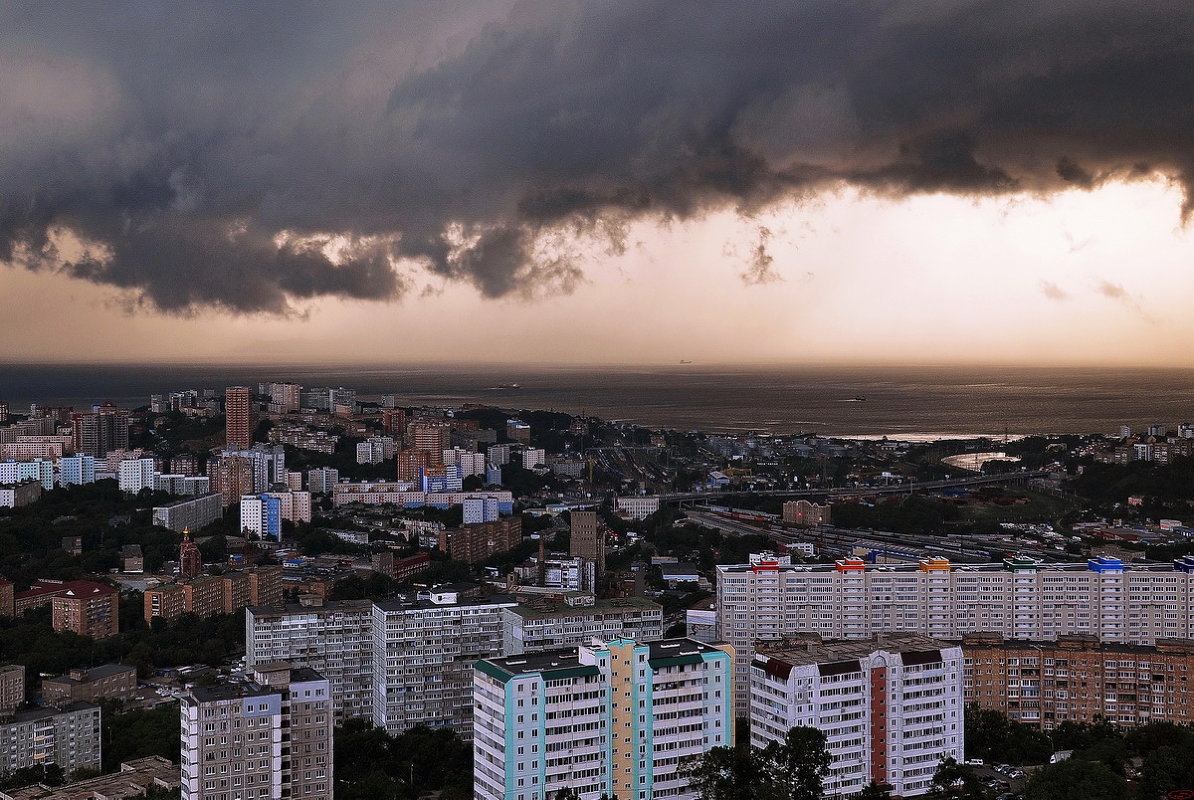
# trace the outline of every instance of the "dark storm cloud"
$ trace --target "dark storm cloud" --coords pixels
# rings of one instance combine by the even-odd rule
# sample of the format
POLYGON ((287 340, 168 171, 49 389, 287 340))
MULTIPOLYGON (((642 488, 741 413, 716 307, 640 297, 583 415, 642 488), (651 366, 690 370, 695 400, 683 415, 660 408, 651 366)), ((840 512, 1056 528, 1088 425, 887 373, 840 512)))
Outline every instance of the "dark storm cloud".
MULTIPOLYGON (((600 2, 451 3, 9 4, 0 14, 0 260, 124 288, 140 301, 168 311, 286 312, 295 300, 330 295, 388 300, 411 283, 393 265, 404 258, 492 297, 572 286, 581 276, 569 253, 536 247, 545 231, 562 229, 608 237, 612 251, 625 246, 625 225, 637 219, 684 219, 727 206, 748 215, 769 204, 846 183, 893 198, 926 191, 973 195, 1095 187, 1109 179, 1162 173, 1194 185, 1194 6, 1185 0, 962 0, 754 2, 631 0, 600 2), (88 247, 83 255, 62 245, 66 230, 88 247), (319 245, 341 234, 335 253, 319 245)), ((747 272, 753 278, 771 274, 768 261, 747 272)))

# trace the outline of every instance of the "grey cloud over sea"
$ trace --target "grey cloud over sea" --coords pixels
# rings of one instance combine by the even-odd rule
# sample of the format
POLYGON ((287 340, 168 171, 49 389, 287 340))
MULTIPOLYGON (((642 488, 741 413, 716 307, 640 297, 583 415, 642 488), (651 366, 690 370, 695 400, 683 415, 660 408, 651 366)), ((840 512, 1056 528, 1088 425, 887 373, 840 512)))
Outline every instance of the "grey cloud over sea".
MULTIPOLYGON (((581 265, 567 253, 535 248, 543 232, 562 230, 606 237, 616 252, 626 224, 639 219, 685 219, 728 206, 748 216, 771 204, 847 184, 891 198, 926 192, 978 195, 1096 187, 1109 179, 1160 173, 1194 187, 1194 4, 1169 0, 962 0, 753 2, 458 2, 11 4, 0 7, 0 260, 24 269, 57 271, 127 291, 137 302, 163 311, 289 312, 297 301, 326 296, 391 300, 416 285, 406 263, 474 287, 486 297, 568 288, 581 279, 581 265), (61 246, 66 231, 87 246, 82 254, 61 246)), ((753 277, 771 275, 765 249, 754 259, 753 277)))

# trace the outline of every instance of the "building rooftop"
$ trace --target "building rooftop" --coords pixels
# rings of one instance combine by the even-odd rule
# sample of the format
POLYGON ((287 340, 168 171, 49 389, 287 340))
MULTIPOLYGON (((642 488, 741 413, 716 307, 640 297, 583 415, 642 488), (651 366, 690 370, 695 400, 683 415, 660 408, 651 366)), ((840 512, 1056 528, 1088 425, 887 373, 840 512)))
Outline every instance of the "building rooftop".
POLYGON ((648 599, 639 597, 629 597, 604 600, 596 600, 592 605, 580 606, 572 606, 563 601, 553 601, 545 599, 538 599, 511 607, 510 611, 528 619, 571 616, 580 614, 609 613, 655 610, 662 612, 662 607, 648 599))
POLYGON ((1056 651, 1062 650, 1083 651, 1137 655, 1153 655, 1164 652, 1187 654, 1194 653, 1194 639, 1158 638, 1154 645, 1141 645, 1102 641, 1094 634, 1061 634, 1054 640, 1035 640, 1008 638, 997 632, 976 631, 964 634, 961 643, 964 650, 993 649, 1009 651, 1030 649, 1056 651))
POLYGON ((485 598, 461 598, 453 602, 437 603, 427 599, 418 599, 407 597, 401 597, 375 602, 376 606, 385 612, 398 612, 411 610, 445 608, 468 606, 499 606, 504 605, 511 606, 515 604, 514 598, 506 595, 493 595, 485 598))
POLYGON ((298 603, 288 603, 281 606, 252 606, 247 609, 250 614, 257 618, 263 618, 273 616, 281 617, 302 614, 314 614, 333 613, 351 610, 371 610, 373 604, 371 600, 363 599, 361 600, 326 600, 320 605, 305 605, 298 603))
POLYGON ((13 715, 12 721, 19 723, 46 719, 64 713, 70 713, 80 711, 99 710, 99 705, 81 701, 68 704, 60 708, 48 707, 20 710, 13 715))
MULTIPOLYGON (((951 571, 957 573, 980 572, 1009 572, 1013 570, 1073 573, 1108 571, 1117 568, 1100 560, 1097 565, 1087 561, 1054 563, 1019 557, 1012 557, 1002 562, 951 564, 947 561, 930 565, 934 571, 951 571)), ((834 564, 798 564, 771 566, 768 571, 818 573, 830 573, 842 571, 843 562, 858 562, 845 564, 847 572, 867 572, 912 574, 925 571, 924 561, 941 562, 936 559, 923 559, 918 563, 872 564, 858 559, 845 558, 834 564)), ((1123 572, 1169 572, 1182 571, 1172 562, 1131 562, 1122 564, 1123 572)), ((759 570, 749 564, 718 565, 717 570, 724 574, 744 574, 759 570)))
POLYGON ((958 645, 910 632, 893 631, 877 634, 869 638, 863 639, 821 641, 815 634, 780 640, 772 645, 758 645, 755 661, 763 663, 774 661, 794 666, 832 663, 861 659, 877 651, 902 654, 904 663, 924 663, 915 659, 916 655, 935 656, 929 660, 939 661, 941 649, 958 645))
POLYGON ((594 666, 580 664, 578 648, 546 651, 485 660, 477 662, 478 666, 484 664, 495 668, 506 675, 505 679, 520 675, 584 668, 596 675, 599 670, 594 666))
POLYGON ((118 772, 98 776, 52 788, 40 783, 0 792, 0 800, 91 800, 95 798, 105 798, 115 800, 143 795, 148 787, 156 785, 166 788, 176 788, 180 782, 180 768, 161 756, 150 756, 122 763, 118 772))
POLYGON ((82 678, 76 678, 69 675, 64 675, 46 679, 42 682, 49 682, 79 684, 137 670, 134 666, 119 664, 107 664, 85 670, 81 670, 82 678))
POLYGON ((84 580, 68 581, 39 580, 29 589, 15 594, 16 599, 22 599, 50 595, 77 596, 90 596, 114 594, 118 590, 105 584, 84 580))
POLYGON ((196 701, 207 702, 273 695, 280 693, 280 689, 276 687, 263 686, 253 683, 224 683, 211 686, 192 686, 190 690, 191 695, 196 701))

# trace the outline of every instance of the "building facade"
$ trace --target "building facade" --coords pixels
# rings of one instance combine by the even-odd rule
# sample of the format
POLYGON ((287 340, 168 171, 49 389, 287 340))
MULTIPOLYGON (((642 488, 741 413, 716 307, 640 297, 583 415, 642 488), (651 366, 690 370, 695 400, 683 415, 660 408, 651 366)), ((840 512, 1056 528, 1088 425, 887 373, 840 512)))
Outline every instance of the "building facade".
POLYGON ((56 764, 67 774, 81 769, 98 770, 101 766, 101 708, 91 703, 76 703, 62 709, 41 708, 17 712, 12 716, 0 722, 0 742, 5 743, 0 749, 0 774, 43 764, 56 764))
POLYGON ((25 703, 25 667, 21 665, 0 665, 0 719, 10 715, 25 703))
POLYGON ((795 726, 813 727, 825 732, 831 763, 824 785, 826 795, 852 795, 872 782, 891 785, 893 797, 910 797, 929 793, 936 770, 945 758, 964 759, 963 662, 961 648, 913 633, 889 633, 869 639, 821 643, 817 637, 783 641, 753 656, 750 674, 751 746, 763 747, 772 742, 782 743, 788 731, 795 726))
POLYGON ((453 559, 474 563, 479 563, 498 553, 510 550, 518 546, 522 540, 522 517, 510 517, 499 521, 463 525, 459 528, 442 530, 439 534, 439 549, 449 554, 453 559))
MULTIPOLYGON (((1172 565, 1124 563, 1103 557, 1080 563, 1048 564, 1022 557, 1007 558, 1003 563, 954 566, 942 558, 923 559, 919 564, 870 566, 858 558, 843 558, 831 565, 791 565, 761 553, 750 564, 718 566, 717 635, 735 646, 740 670, 748 671, 753 643, 810 631, 831 639, 868 637, 877 632, 907 630, 940 639, 957 639, 969 631, 993 631, 1010 638, 1053 639, 1066 634, 1091 634, 1113 643, 1151 644, 1160 638, 1194 638, 1194 557, 1186 557, 1172 565)), ((748 682, 739 675, 735 697, 741 714, 748 708, 748 682)))
POLYGON ((570 531, 570 555, 580 557, 594 562, 597 575, 599 579, 605 572, 605 544, 596 511, 575 510, 571 512, 570 531))
POLYGON ((502 655, 502 610, 514 605, 512 600, 468 601, 448 592, 413 601, 395 599, 373 604, 371 626, 373 694, 372 711, 374 723, 395 735, 418 725, 451 727, 465 740, 471 740, 473 728, 472 673, 476 660, 502 655))
POLYGON ((220 519, 223 512, 223 497, 217 493, 200 495, 192 499, 178 501, 153 508, 153 523, 179 533, 185 530, 199 530, 220 519))
POLYGON ((572 649, 479 661, 474 670, 476 733, 474 740, 474 796, 480 800, 550 800, 568 788, 585 800, 606 796, 639 800, 696 797, 688 782, 676 772, 681 762, 713 748, 732 745, 734 721, 730 696, 732 662, 726 650, 685 638, 642 643, 622 639, 572 649))
POLYGON ((642 642, 662 639, 664 631, 663 608, 646 598, 624 598, 594 601, 592 595, 577 594, 575 598, 586 601, 584 605, 538 598, 502 610, 502 653, 507 656, 552 649, 567 648, 582 644, 593 638, 605 640, 626 639, 642 642))
POLYGON ((250 682, 191 688, 181 700, 181 795, 184 800, 248 800, 252 798, 310 798, 314 800, 331 800, 333 793, 333 710, 328 682, 310 668, 294 668, 286 664, 259 665, 250 682))
POLYGON ((1005 639, 1001 634, 973 633, 962 637, 962 648, 965 659, 965 701, 1000 712, 1012 719, 1047 731, 1066 721, 1090 723, 1100 717, 1125 728, 1157 722, 1194 723, 1194 688, 1187 689, 1187 679, 1194 670, 1194 639, 1158 639, 1152 647, 1101 642, 1091 635, 1063 635, 1052 641, 1005 639))
POLYGON ((248 448, 252 444, 253 422, 253 401, 251 389, 247 387, 229 387, 225 390, 226 444, 230 447, 248 448))
POLYGON ((328 680, 338 721, 356 717, 371 717, 373 691, 372 602, 367 600, 331 601, 321 606, 288 605, 280 608, 249 607, 245 619, 246 667, 252 668, 259 664, 280 661, 313 668, 328 680))

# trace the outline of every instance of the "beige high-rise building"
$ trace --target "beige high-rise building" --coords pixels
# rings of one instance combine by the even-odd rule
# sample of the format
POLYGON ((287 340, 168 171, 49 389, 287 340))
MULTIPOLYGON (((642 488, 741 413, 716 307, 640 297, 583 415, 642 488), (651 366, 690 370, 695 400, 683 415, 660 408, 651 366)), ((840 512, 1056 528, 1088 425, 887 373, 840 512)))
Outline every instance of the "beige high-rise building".
POLYGON ((225 391, 226 435, 226 444, 231 447, 249 448, 252 444, 253 422, 253 404, 251 390, 247 387, 228 387, 225 391))
POLYGON ((596 574, 599 578, 605 573, 605 545, 596 511, 571 511, 570 544, 570 555, 593 561, 596 566, 596 574))

